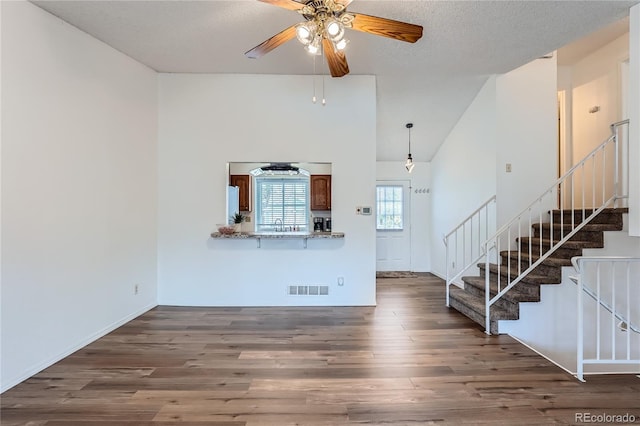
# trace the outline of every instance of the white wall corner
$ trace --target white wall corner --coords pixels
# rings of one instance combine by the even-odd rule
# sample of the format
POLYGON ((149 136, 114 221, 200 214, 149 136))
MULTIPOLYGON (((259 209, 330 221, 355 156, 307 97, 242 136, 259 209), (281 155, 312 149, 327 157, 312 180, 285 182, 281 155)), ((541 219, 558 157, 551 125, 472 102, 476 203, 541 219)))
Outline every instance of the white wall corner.
POLYGON ((630 9, 629 56, 630 60, 629 83, 630 94, 629 99, 629 117, 630 121, 629 130, 629 220, 629 235, 640 237, 640 168, 636 166, 640 163, 640 4, 634 6, 630 9))

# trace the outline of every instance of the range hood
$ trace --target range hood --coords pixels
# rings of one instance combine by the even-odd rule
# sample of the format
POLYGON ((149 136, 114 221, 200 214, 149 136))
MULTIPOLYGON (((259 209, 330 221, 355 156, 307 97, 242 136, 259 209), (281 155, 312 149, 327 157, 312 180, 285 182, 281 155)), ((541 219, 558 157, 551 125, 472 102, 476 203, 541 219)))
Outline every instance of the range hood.
POLYGON ((295 172, 295 173, 299 172, 299 167, 294 166, 290 163, 270 163, 269 165, 263 166, 259 168, 264 172, 272 171, 273 172, 295 172))

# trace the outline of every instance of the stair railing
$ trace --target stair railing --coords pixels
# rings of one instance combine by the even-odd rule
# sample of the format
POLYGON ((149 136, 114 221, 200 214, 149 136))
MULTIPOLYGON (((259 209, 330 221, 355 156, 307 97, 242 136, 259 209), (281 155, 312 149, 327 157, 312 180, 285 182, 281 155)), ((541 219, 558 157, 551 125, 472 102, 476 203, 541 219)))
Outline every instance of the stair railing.
POLYGON ((586 257, 580 256, 572 258, 572 262, 579 275, 576 281, 577 286, 577 378, 584 383, 584 366, 588 364, 625 365, 640 366, 640 329, 631 321, 640 318, 640 258, 624 257, 586 257), (589 295, 598 305, 588 307, 585 303, 584 294, 589 295), (597 307, 602 307, 609 313, 604 313, 597 307), (584 335, 586 331, 590 332, 589 336, 584 335), (621 332, 626 332, 622 338, 621 332), (587 345, 585 337, 589 340, 587 345))
MULTIPOLYGON (((611 124, 611 136, 558 179, 534 201, 501 228, 485 242, 483 252, 485 263, 485 333, 490 334, 491 307, 510 290, 607 207, 616 201, 628 198, 623 181, 628 180, 628 176, 621 176, 620 170, 628 170, 628 166, 621 167, 621 153, 626 153, 621 148, 620 128, 629 124, 629 119, 611 124), (497 288, 491 288, 490 273, 491 251, 497 260, 497 288), (559 219, 554 224, 554 215, 550 214, 551 220, 548 225, 543 225, 543 216, 557 204, 560 199, 560 210, 559 219), (570 220, 565 220, 563 210, 570 211, 570 220), (534 227, 538 228, 539 238, 535 238, 534 227), (515 237, 517 241, 515 248, 512 247, 515 237)), ((628 156, 623 159, 628 163, 628 156)))
POLYGON ((487 239, 495 230, 496 197, 495 194, 464 219, 451 231, 442 238, 445 246, 446 284, 446 306, 449 307, 449 295, 450 285, 460 278, 469 268, 475 265, 482 257, 484 253, 484 245, 487 239))

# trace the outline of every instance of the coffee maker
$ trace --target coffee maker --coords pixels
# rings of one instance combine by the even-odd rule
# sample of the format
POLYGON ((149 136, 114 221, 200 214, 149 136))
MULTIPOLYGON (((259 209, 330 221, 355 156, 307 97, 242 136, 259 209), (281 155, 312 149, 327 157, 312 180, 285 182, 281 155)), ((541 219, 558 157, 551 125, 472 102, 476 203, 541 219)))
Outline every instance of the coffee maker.
POLYGON ((322 217, 315 217, 313 218, 314 228, 314 232, 323 232, 325 227, 325 219, 322 217))

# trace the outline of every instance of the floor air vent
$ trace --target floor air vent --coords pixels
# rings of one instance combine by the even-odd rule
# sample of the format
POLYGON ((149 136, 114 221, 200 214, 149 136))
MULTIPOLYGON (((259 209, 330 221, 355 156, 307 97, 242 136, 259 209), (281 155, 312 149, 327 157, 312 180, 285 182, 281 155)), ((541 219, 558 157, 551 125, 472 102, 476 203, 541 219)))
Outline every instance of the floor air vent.
POLYGON ((300 286, 288 286, 287 291, 289 295, 301 295, 320 296, 329 295, 329 286, 308 285, 302 285, 300 286))

